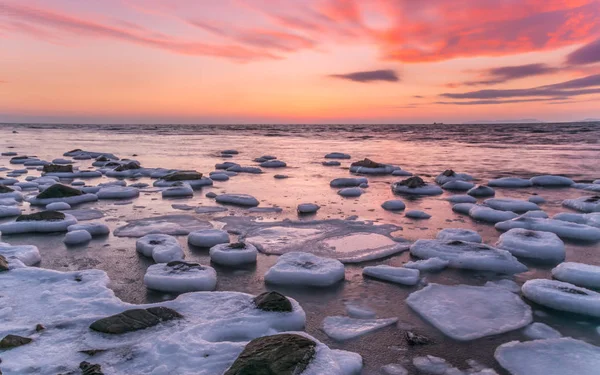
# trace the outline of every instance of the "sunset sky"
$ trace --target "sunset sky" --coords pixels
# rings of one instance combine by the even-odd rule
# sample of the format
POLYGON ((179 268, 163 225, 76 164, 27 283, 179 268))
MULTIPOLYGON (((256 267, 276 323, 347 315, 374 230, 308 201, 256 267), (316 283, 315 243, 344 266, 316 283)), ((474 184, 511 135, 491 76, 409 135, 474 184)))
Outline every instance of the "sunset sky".
POLYGON ((573 121, 600 117, 600 0, 164 0, 0 0, 0 122, 183 123, 401 123, 462 122, 480 120, 510 120, 532 118, 548 121, 573 121))

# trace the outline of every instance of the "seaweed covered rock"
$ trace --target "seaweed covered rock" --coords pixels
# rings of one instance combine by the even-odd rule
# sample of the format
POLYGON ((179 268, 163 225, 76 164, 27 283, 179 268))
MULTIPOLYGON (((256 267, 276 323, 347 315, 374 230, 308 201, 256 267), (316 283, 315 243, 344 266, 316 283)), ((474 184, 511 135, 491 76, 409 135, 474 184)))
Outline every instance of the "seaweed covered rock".
POLYGON ((141 169, 141 167, 139 163, 135 161, 132 161, 125 164, 122 164, 115 168, 114 171, 118 172, 122 172, 124 171, 141 169))
POLYGON ((417 176, 414 176, 407 179, 401 181, 397 183, 397 185, 409 187, 407 188, 417 188, 425 186, 426 184, 423 179, 417 176))
POLYGON ((0 272, 7 271, 9 270, 9 267, 7 259, 4 256, 0 254, 0 272))
POLYGON ((170 182, 177 181, 181 181, 198 180, 202 178, 203 174, 196 171, 178 171, 165 176, 163 179, 170 182))
POLYGON ((1 340, 0 341, 0 349, 9 349, 25 345, 31 342, 32 340, 31 338, 14 335, 10 334, 6 336, 1 340))
POLYGON ((373 161, 367 158, 364 159, 351 164, 351 167, 356 167, 375 168, 379 168, 386 167, 386 165, 384 164, 373 161))
POLYGON ((162 322, 183 318, 177 311, 164 307, 153 307, 146 309, 135 309, 127 310, 121 313, 97 320, 90 325, 90 328, 95 331, 112 334, 118 334, 140 330, 152 327, 162 322))
POLYGON ((62 184, 55 184, 44 190, 44 191, 37 195, 36 199, 44 199, 63 198, 77 196, 84 194, 79 190, 62 184))
POLYGON ((71 165, 48 164, 43 166, 43 172, 46 173, 73 173, 73 166, 71 165))
POLYGON ((242 352, 224 375, 247 375, 251 374, 260 375, 292 375, 301 374, 308 366, 316 352, 315 348, 317 344, 312 340, 296 334, 282 334, 278 335, 268 336, 258 338, 253 340, 247 344, 242 352))
POLYGON ((101 366, 100 364, 94 364, 84 361, 80 363, 79 367, 82 375, 105 375, 102 371, 101 366))
POLYGON ((255 297, 253 300, 257 308, 264 311, 285 312, 292 312, 292 305, 290 301, 283 295, 277 292, 272 291, 270 292, 265 292, 255 297))
POLYGON ((15 190, 7 186, 3 185, 0 184, 0 194, 7 193, 15 192, 13 191, 15 190))
POLYGON ((32 221, 60 221, 65 219, 65 214, 61 212, 55 211, 44 211, 30 214, 26 214, 18 216, 16 220, 17 222, 32 221))

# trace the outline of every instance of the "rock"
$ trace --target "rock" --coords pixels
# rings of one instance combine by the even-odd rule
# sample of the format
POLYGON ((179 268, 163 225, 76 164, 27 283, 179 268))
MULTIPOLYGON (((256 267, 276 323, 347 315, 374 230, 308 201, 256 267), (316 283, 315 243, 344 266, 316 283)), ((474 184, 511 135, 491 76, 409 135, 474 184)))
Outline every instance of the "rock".
POLYGON ((121 172, 131 170, 141 169, 141 167, 139 163, 134 161, 132 161, 125 164, 122 164, 115 168, 114 171, 119 172, 121 172))
POLYGON ((456 175, 456 173, 451 169, 447 169, 449 170, 445 170, 442 174, 443 176, 448 177, 452 177, 456 175))
POLYGON ((46 173, 73 173, 73 166, 71 165, 65 165, 49 164, 43 166, 43 172, 46 173))
POLYGON ((85 350, 82 350, 78 352, 91 356, 93 356, 99 353, 101 353, 107 351, 104 349, 89 349, 85 350))
POLYGON ((257 296, 253 300, 257 308, 264 311, 285 312, 292 312, 292 305, 290 301, 283 295, 277 292, 272 291, 270 292, 265 292, 257 296))
POLYGON ((25 345, 31 342, 32 340, 31 338, 14 335, 10 334, 6 336, 1 340, 0 341, 0 349, 9 349, 25 345))
POLYGON ((321 207, 317 205, 312 203, 302 203, 304 204, 299 204, 297 207, 297 212, 300 214, 311 214, 317 212, 320 208, 321 207))
POLYGON ((217 194, 213 192, 208 192, 208 193, 204 195, 208 198, 216 198, 217 196, 217 194))
POLYGON ((230 368, 223 375, 292 375, 301 374, 308 366, 315 354, 316 342, 296 334, 281 334, 270 336, 260 337, 249 342, 230 368))
POLYGON ((9 187, 4 185, 0 185, 0 194, 7 193, 15 192, 13 191, 15 190, 9 187))
POLYGON ((77 196, 84 194, 79 190, 65 185, 59 184, 55 184, 44 190, 44 191, 37 195, 36 199, 42 199, 63 198, 77 196))
POLYGON ((121 313, 97 320, 90 325, 90 329, 100 332, 112 334, 118 334, 145 329, 156 325, 164 321, 168 321, 183 318, 180 314, 174 310, 164 307, 154 307, 146 309, 135 309, 127 310, 121 313))
POLYGON ((0 272, 7 271, 9 270, 9 267, 7 259, 4 256, 0 254, 0 272))
POLYGON ((172 182, 173 181, 181 181, 198 180, 202 178, 203 174, 196 171, 178 171, 180 172, 175 172, 163 177, 163 180, 172 182))
POLYGON ((381 163, 375 162, 367 158, 363 159, 363 160, 355 162, 351 164, 351 167, 360 167, 373 168, 377 168, 386 167, 386 165, 381 163))
POLYGON ((61 221, 65 219, 65 214, 61 212, 57 211, 44 211, 31 214, 26 214, 18 216, 16 220, 17 222, 26 221, 61 221))
POLYGON ((80 363, 79 367, 82 371, 82 375, 104 375, 104 374, 101 369, 101 365, 99 364, 92 364, 88 362, 84 361, 80 363))
POLYGON ((413 346, 416 345, 426 345, 431 344, 435 341, 425 336, 417 334, 411 331, 406 331, 405 333, 405 337, 409 345, 413 346))
POLYGON ((36 332, 39 332, 44 330, 47 328, 43 325, 38 323, 35 328, 36 332))
POLYGON ((415 176, 404 180, 397 183, 399 185, 406 186, 410 188, 417 188, 425 186, 427 184, 420 177, 416 176, 415 176))

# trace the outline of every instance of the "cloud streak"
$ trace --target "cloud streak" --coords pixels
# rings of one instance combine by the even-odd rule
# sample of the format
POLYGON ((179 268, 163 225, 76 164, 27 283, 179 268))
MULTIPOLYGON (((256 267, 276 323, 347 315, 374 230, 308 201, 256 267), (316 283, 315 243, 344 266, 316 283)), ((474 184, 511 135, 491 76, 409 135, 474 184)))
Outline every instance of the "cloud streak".
MULTIPOLYGON (((488 69, 481 72, 481 79, 479 80, 467 81, 461 84, 466 86, 489 85, 493 85, 503 83, 514 80, 535 76, 551 74, 559 71, 559 68, 552 67, 546 64, 538 63, 532 64, 514 66, 507 66, 488 69)), ((449 84, 449 87, 456 87, 462 85, 458 83, 449 84)))
POLYGON ((366 71, 356 72, 344 74, 333 74, 329 76, 334 78, 347 80, 355 82, 365 83, 374 82, 396 82, 400 81, 400 79, 395 71, 391 70, 375 70, 371 71, 366 71))
POLYGON ((574 65, 582 65, 591 64, 595 63, 600 62, 600 38, 578 49, 571 53, 567 57, 567 63, 574 65))

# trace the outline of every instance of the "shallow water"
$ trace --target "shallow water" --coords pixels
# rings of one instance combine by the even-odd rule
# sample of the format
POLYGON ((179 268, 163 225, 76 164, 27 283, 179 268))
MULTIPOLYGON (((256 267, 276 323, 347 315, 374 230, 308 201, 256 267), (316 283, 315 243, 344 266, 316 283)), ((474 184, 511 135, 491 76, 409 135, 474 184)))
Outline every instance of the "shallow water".
MULTIPOLYGON (((0 125, 0 151, 13 151, 51 160, 74 148, 113 153, 123 158, 136 158, 143 166, 198 170, 208 174, 217 162, 230 161, 254 167, 253 159, 265 154, 275 155, 289 165, 283 169, 265 169, 262 175, 242 174, 197 192, 193 198, 164 200, 156 189, 147 189, 129 204, 108 200, 77 207, 101 209, 106 215, 99 220, 112 228, 109 236, 94 239, 88 246, 65 247, 62 233, 39 236, 3 236, 1 240, 13 244, 32 244, 38 246, 43 258, 41 267, 65 271, 95 268, 105 270, 111 278, 111 288, 125 301, 137 303, 170 299, 176 296, 146 290, 142 283, 145 270, 153 261, 135 252, 135 238, 114 237, 112 231, 132 220, 170 214, 193 216, 201 220, 211 220, 215 227, 223 227, 226 223, 217 219, 232 216, 250 216, 262 221, 343 219, 352 216, 382 224, 392 224, 403 228, 393 235, 410 241, 433 238, 440 229, 451 227, 473 229, 480 233, 487 244, 495 244, 500 234, 494 227, 452 212, 450 203, 443 199, 452 193, 434 197, 414 198, 398 197, 406 203, 406 211, 416 209, 431 213, 432 219, 410 220, 401 213, 386 212, 379 206, 385 201, 394 198, 389 185, 403 178, 388 176, 369 176, 369 186, 359 198, 342 198, 328 185, 331 179, 349 176, 349 162, 368 157, 379 162, 391 163, 422 176, 435 176, 447 168, 471 174, 482 184, 492 178, 508 176, 527 178, 539 174, 561 174, 579 181, 589 181, 600 178, 600 124, 583 123, 579 124, 559 124, 372 126, 331 125, 211 126, 165 125, 117 126, 0 125), (171 205, 214 206, 214 201, 203 196, 209 191, 250 194, 258 198, 262 206, 280 206, 283 213, 250 213, 246 210, 229 206, 228 211, 202 214, 174 209, 171 205), (324 154, 335 151, 350 153, 353 159, 341 161, 341 167, 321 166, 324 154), (298 218, 295 209, 298 203, 317 203, 322 207, 316 214, 298 218), (219 150, 234 148, 240 151, 239 155, 226 159, 219 157, 219 150), (291 178, 276 180, 274 174, 286 174, 291 178)), ((359 352, 365 360, 364 374, 378 374, 380 366, 389 363, 403 363, 413 372, 410 361, 415 356, 429 354, 443 357, 459 368, 466 368, 465 360, 474 359, 503 373, 493 357, 494 348, 505 342, 526 339, 521 330, 462 343, 448 339, 414 313, 403 301, 419 287, 406 287, 362 277, 362 266, 384 264, 399 266, 412 259, 406 252, 386 259, 346 266, 346 281, 330 288, 295 288, 265 285, 263 275, 278 257, 259 254, 258 263, 238 271, 214 265, 218 273, 217 290, 232 290, 257 294, 265 290, 277 290, 297 299, 307 313, 307 332, 330 346, 359 352), (324 316, 345 314, 345 303, 351 301, 372 308, 380 318, 399 317, 399 324, 340 344, 328 338, 320 329, 324 316), (420 347, 407 347, 402 331, 409 328, 433 338, 436 344, 420 347)), ((564 334, 600 345, 600 337, 595 328, 600 325, 600 320, 561 313, 533 305, 535 321, 547 323, 564 334)), ((540 206, 550 215, 570 210, 561 207, 561 200, 594 194, 576 189, 532 188, 496 189, 496 196, 525 199, 535 192, 548 201, 540 206)), ((481 285, 507 276, 451 269, 425 275, 429 283, 481 285)), ((567 260, 600 265, 600 244, 567 242, 567 260)), ((531 278, 549 278, 552 265, 525 262, 530 270, 513 278, 519 285, 531 278)), ((179 237, 188 259, 206 264, 209 260, 208 250, 188 247, 185 235, 179 237)), ((351 251, 344 238, 330 243, 342 252, 351 251)), ((8 163, 9 157, 0 157, 0 167, 23 168, 8 163)), ((357 234, 348 245, 354 247, 364 238, 357 234)), ((90 185, 110 180, 104 177, 85 181, 90 185)), ((92 165, 89 160, 76 163, 84 170, 92 165)), ((379 247, 380 243, 369 241, 369 248, 379 247)), ((140 182, 153 183, 144 177, 140 182)))

